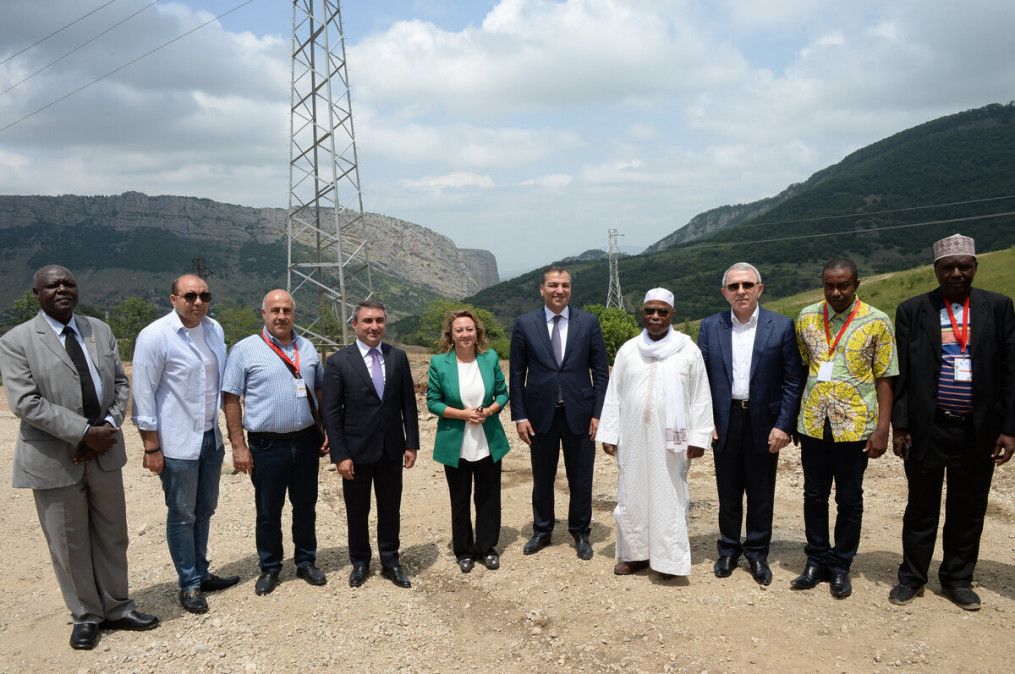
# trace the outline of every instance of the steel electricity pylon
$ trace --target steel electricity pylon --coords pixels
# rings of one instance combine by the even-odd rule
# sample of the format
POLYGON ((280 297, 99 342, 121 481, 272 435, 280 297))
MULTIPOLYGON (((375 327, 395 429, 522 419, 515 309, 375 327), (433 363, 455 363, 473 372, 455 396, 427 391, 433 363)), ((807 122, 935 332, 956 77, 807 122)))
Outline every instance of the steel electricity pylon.
POLYGON ((292 45, 290 175, 287 242, 288 288, 297 303, 297 330, 323 351, 349 342, 348 322, 356 302, 372 295, 367 242, 350 237, 347 232, 363 217, 363 212, 340 1, 336 0, 292 0, 292 45))
POLYGON ((624 306, 619 277, 618 258, 619 253, 618 240, 621 235, 615 227, 608 230, 608 254, 609 276, 609 285, 606 303, 606 307, 616 307, 623 310, 624 306))

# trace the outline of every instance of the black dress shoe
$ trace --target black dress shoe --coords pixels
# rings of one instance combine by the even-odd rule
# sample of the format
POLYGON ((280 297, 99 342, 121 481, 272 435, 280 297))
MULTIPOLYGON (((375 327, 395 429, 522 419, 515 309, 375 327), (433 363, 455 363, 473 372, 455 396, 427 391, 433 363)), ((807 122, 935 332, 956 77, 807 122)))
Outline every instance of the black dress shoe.
POLYGON ((369 571, 369 564, 360 564, 354 563, 349 578, 349 586, 354 588, 362 586, 365 582, 369 571))
POLYGON ((724 555, 718 558, 714 565, 714 573, 717 578, 725 578, 731 575, 733 570, 737 565, 737 560, 734 556, 724 555))
POLYGON ((73 627, 70 639, 70 645, 73 649, 84 650, 90 650, 94 648, 98 642, 99 628, 97 624, 93 623, 75 623, 73 627))
POLYGON ((255 594, 259 596, 263 596, 271 593, 277 587, 279 580, 279 570, 275 569, 262 571, 255 584, 255 594))
POLYGON ((901 606, 905 606, 911 603, 915 598, 924 595, 924 587, 913 587, 899 582, 891 591, 889 595, 889 602, 894 605, 901 606))
POLYGON ((848 573, 836 572, 832 571, 830 575, 830 591, 832 596, 838 599, 843 599, 849 597, 852 592, 852 588, 848 573))
POLYGON ((531 555, 550 545, 551 540, 551 536, 548 532, 541 534, 534 534, 526 543, 523 549, 523 555, 531 555))
POLYGON ((213 592, 223 590, 236 585, 240 582, 240 576, 228 576, 224 577, 210 574, 201 581, 200 588, 201 592, 213 592))
POLYGON ((975 611, 981 609, 981 602, 979 597, 970 587, 962 586, 946 586, 943 586, 944 594, 954 603, 961 608, 968 611, 975 611))
POLYGON ((496 570, 500 568, 499 555, 495 551, 491 551, 483 556, 481 560, 484 566, 489 570, 496 570))
POLYGON ((206 613, 209 609, 206 599, 201 591, 197 589, 181 590, 179 593, 179 601, 182 607, 189 612, 196 614, 201 614, 206 613))
POLYGON ((583 536, 575 538, 575 545, 577 556, 580 559, 585 561, 590 560, 593 556, 593 549, 587 537, 583 536))
POLYGON ((144 613, 135 608, 131 610, 118 619, 101 623, 100 627, 104 629, 136 631, 145 631, 153 629, 159 625, 159 618, 153 615, 144 613))
POLYGON ((462 573, 469 573, 474 567, 474 560, 472 557, 466 556, 457 559, 457 563, 462 573))
POLYGON ((313 563, 302 565, 297 567, 297 576, 313 586, 324 586, 327 582, 326 574, 317 567, 313 563))
POLYGON ((391 567, 382 569, 382 576, 392 581, 397 586, 401 588, 411 588, 411 583, 409 579, 404 573, 399 564, 391 567))
POLYGON ((766 560, 749 560, 749 564, 752 575, 754 579, 759 585, 768 586, 772 581, 773 575, 769 566, 766 560))
POLYGON ((808 590, 813 588, 820 582, 827 580, 828 576, 826 568, 824 566, 808 563, 802 573, 797 577, 791 581, 791 588, 797 590, 808 590))

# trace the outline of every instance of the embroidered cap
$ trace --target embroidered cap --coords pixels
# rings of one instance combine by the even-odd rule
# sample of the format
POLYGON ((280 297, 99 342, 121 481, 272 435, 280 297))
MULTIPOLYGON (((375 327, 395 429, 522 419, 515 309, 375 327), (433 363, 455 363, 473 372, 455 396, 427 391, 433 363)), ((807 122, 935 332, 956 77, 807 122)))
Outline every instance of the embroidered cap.
POLYGON ((661 301, 667 304, 671 307, 674 307, 674 296, 672 292, 664 288, 654 288, 648 291, 647 290, 643 303, 646 303, 650 301, 661 301))
POLYGON ((960 234, 953 235, 939 240, 933 244, 934 262, 944 257, 953 256, 976 256, 974 239, 960 234))

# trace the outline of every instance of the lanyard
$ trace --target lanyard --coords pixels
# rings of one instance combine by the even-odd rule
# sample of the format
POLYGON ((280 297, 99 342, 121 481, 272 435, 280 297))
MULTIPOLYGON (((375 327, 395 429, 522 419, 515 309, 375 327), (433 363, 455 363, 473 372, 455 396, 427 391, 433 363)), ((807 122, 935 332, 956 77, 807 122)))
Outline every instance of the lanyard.
POLYGON ((298 379, 301 378, 300 367, 300 359, 298 349, 298 344, 294 339, 293 344, 295 361, 291 360, 274 342, 269 339, 262 330, 261 336, 264 341, 289 367, 294 377, 298 379))
POLYGON ((823 315, 826 340, 829 345, 829 349, 828 353, 829 357, 833 356, 836 349, 841 339, 854 318, 857 314, 860 306, 860 299, 855 299, 854 308, 839 331, 834 340, 832 341, 827 300, 824 304, 823 309, 823 315))
POLYGON ((960 347, 961 353, 965 353, 968 342, 969 330, 969 317, 970 299, 968 295, 964 302, 963 311, 963 328, 960 333, 957 322, 951 307, 951 303, 946 300, 944 302, 953 330, 954 336, 960 347))

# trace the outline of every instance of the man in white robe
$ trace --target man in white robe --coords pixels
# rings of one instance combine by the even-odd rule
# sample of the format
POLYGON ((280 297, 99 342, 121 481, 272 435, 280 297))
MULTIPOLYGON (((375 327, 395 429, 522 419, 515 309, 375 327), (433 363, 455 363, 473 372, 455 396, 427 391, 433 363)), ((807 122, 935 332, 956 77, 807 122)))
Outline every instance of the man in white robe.
POLYGON ((607 390, 605 404, 596 437, 606 453, 617 458, 619 471, 617 504, 614 514, 617 524, 616 563, 614 574, 627 575, 648 567, 665 577, 689 575, 691 563, 687 525, 688 495, 687 477, 691 459, 702 456, 714 428, 708 381, 701 353, 691 338, 671 328, 674 304, 672 292, 658 287, 646 293, 643 309, 643 332, 619 348, 607 390))

